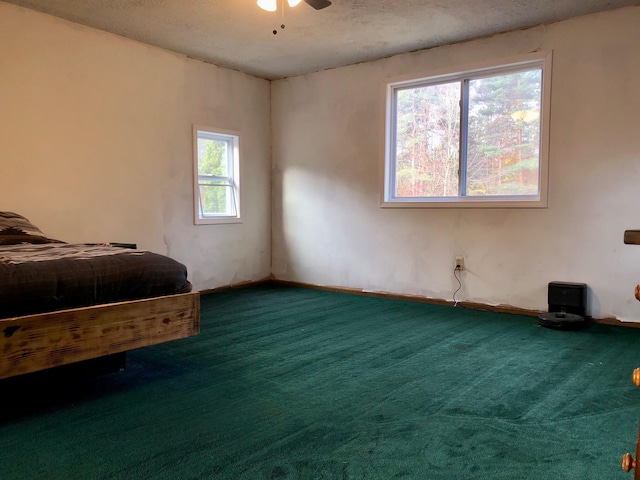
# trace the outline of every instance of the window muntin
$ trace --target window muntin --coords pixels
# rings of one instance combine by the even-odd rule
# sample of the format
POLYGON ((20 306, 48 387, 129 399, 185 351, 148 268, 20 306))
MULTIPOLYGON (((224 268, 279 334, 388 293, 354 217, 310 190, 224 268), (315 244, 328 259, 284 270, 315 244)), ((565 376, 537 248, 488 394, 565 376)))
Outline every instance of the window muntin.
POLYGON ((548 148, 548 117, 550 98, 551 53, 527 55, 501 66, 482 66, 462 72, 394 82, 387 85, 387 108, 383 206, 402 207, 442 207, 455 206, 474 207, 519 206, 546 207, 548 148))
POLYGON ((194 200, 195 224, 235 223, 240 221, 239 168, 239 135, 235 132, 224 131, 194 126, 194 200))

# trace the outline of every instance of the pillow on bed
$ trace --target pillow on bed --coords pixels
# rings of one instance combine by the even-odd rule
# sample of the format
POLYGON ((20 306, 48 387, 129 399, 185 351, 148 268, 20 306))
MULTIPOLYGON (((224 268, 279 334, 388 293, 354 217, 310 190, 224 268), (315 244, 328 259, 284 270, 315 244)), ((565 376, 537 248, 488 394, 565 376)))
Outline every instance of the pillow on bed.
POLYGON ((23 216, 10 212, 0 212, 0 245, 13 245, 23 243, 41 244, 44 243, 64 243, 47 237, 46 237, 42 231, 32 224, 23 216))

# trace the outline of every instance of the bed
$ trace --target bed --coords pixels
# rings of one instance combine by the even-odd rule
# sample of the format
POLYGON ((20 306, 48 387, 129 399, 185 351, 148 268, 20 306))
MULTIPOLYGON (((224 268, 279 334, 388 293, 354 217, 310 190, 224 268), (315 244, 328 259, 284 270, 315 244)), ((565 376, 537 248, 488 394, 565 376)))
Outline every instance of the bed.
POLYGON ((130 350, 198 334, 200 329, 199 295, 188 280, 186 267, 172 258, 147 251, 138 250, 132 244, 71 244, 48 237, 25 217, 11 212, 0 212, 0 379, 65 365, 118 355, 130 350))

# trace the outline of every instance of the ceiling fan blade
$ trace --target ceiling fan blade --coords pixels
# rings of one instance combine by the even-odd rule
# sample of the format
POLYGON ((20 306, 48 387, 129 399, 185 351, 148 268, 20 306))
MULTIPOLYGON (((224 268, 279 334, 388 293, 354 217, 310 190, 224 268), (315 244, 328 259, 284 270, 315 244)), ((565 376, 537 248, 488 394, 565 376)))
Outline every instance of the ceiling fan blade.
POLYGON ((333 3, 329 0, 304 0, 307 4, 314 8, 314 9, 319 10, 323 9, 331 5, 333 3))

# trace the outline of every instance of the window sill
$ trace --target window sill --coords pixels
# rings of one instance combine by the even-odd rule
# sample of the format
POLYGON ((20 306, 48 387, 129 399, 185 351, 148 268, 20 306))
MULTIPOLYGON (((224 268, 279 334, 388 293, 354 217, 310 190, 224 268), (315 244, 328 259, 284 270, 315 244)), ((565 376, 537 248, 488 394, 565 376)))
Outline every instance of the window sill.
POLYGON ((194 225, 208 225, 229 224, 238 224, 243 223, 242 219, 238 217, 217 217, 215 218, 195 219, 194 225))
POLYGON ((547 201, 536 195, 532 197, 477 197, 473 198, 465 197, 446 197, 429 199, 399 198, 388 200, 383 200, 381 204, 381 208, 483 208, 487 209, 492 208, 547 208, 547 201))

